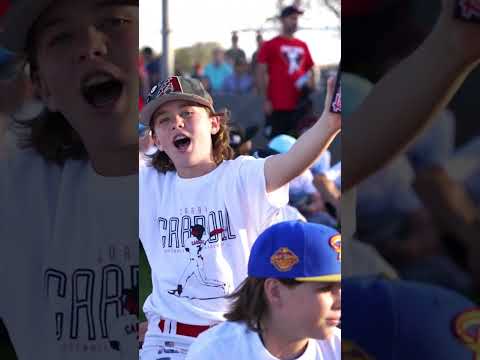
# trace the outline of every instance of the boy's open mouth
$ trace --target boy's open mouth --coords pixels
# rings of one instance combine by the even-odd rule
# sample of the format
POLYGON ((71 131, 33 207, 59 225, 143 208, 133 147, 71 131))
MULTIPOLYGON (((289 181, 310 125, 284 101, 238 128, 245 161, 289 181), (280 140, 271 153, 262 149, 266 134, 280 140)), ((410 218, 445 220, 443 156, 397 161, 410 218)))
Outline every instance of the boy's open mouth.
POLYGON ((102 71, 103 72, 97 72, 86 76, 82 82, 82 94, 88 104, 94 107, 99 108, 115 103, 121 96, 123 89, 123 83, 110 74, 102 71))
POLYGON ((181 151, 185 151, 189 146, 191 142, 191 139, 184 135, 176 135, 174 138, 173 143, 176 148, 181 151))

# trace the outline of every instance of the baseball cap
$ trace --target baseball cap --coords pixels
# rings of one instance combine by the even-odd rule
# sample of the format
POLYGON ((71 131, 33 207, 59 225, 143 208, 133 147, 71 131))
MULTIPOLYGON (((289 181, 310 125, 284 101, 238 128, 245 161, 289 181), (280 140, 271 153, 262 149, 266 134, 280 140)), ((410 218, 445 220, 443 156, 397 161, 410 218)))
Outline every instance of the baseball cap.
POLYGON ((306 282, 339 282, 341 278, 341 235, 334 229, 323 225, 296 221, 288 221, 275 224, 264 231, 257 239, 252 248, 248 265, 248 273, 249 277, 262 278, 293 279, 306 282))
POLYGON ((291 5, 293 6, 289 6, 285 7, 281 10, 280 17, 281 18, 287 17, 293 14, 300 14, 300 15, 304 13, 304 11, 299 9, 298 7, 291 5))
POLYGON ((238 124, 232 124, 230 127, 230 146, 235 149, 253 138, 259 130, 258 126, 250 126, 245 128, 238 124))
MULTIPOLYGON (((0 33, 0 45, 14 52, 24 52, 29 31, 38 18, 55 0, 0 0, 0 28, 4 29, 0 33)), ((138 0, 116 0, 117 4, 138 5, 138 0)))
POLYGON ((289 151, 294 144, 295 144, 296 140, 295 138, 289 135, 283 134, 279 135, 278 135, 272 139, 270 141, 267 146, 270 150, 272 150, 277 153, 285 153, 289 151))
POLYGON ((205 89, 200 80, 188 77, 178 76, 173 76, 160 82, 152 88, 147 98, 146 103, 141 112, 140 117, 140 122, 146 126, 150 126, 150 120, 155 111, 162 105, 171 101, 180 100, 191 101, 206 106, 214 113, 213 101, 211 96, 205 89))
POLYGON ((458 360, 478 358, 480 351, 478 333, 480 326, 480 308, 476 307, 470 300, 452 291, 436 286, 402 280, 390 280, 378 277, 356 277, 342 280, 342 318, 346 320, 342 322, 342 359, 347 360, 405 360, 423 360, 427 359, 444 360, 458 360))

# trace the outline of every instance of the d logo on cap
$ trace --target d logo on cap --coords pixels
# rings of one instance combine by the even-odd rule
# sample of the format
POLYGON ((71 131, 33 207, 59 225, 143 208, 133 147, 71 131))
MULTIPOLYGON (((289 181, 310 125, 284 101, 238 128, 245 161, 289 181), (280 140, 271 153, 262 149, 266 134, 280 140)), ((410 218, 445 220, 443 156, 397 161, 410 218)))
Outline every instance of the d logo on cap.
POLYGON ((271 257, 271 262, 278 271, 282 272, 286 272, 291 270, 293 266, 299 262, 298 256, 289 249, 285 247, 282 247, 275 252, 271 257))
POLYGON ((476 308, 463 312, 457 316, 454 320, 454 326, 453 330, 455 335, 470 349, 475 353, 474 358, 476 360, 480 360, 480 309, 476 308))
POLYGON ((337 254, 337 260, 340 261, 341 261, 341 235, 336 235, 332 237, 331 237, 329 241, 329 244, 337 254))

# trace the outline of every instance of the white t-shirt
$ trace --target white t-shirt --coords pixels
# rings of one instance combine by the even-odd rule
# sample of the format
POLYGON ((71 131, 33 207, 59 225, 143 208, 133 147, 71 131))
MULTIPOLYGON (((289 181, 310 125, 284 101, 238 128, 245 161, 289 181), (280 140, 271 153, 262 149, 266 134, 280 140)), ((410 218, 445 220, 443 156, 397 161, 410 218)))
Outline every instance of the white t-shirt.
POLYGON ((341 162, 338 162, 324 173, 327 178, 328 179, 334 182, 337 188, 341 190, 341 162))
MULTIPOLYGON (((186 360, 223 360, 227 358, 238 360, 278 360, 263 345, 258 333, 252 331, 242 322, 233 322, 227 321, 208 330, 200 335, 190 348, 187 354, 186 360)), ((295 360, 341 360, 341 330, 336 328, 332 337, 327 340, 310 340, 304 353, 295 360)))
POLYGON ((19 359, 126 359, 136 355, 138 346, 135 332, 136 316, 130 314, 122 305, 122 300, 135 301, 127 292, 138 286, 138 209, 137 176, 110 178, 98 176, 87 161, 67 161, 63 167, 47 163, 32 150, 15 150, 10 148, 3 151, 0 160, 0 235, 2 246, 0 253, 0 276, 2 280, 2 294, 0 298, 0 317, 4 320, 19 359))
POLYGON ((246 277, 249 253, 254 240, 275 218, 280 208, 288 203, 288 185, 267 195, 264 172, 264 160, 243 156, 233 160, 224 162, 211 172, 203 176, 189 179, 180 178, 175 171, 164 174, 149 166, 140 169, 140 237, 152 271, 152 293, 145 302, 144 311, 147 317, 157 315, 187 324, 206 325, 224 320, 223 314, 228 310, 228 303, 223 297, 233 291, 246 277))

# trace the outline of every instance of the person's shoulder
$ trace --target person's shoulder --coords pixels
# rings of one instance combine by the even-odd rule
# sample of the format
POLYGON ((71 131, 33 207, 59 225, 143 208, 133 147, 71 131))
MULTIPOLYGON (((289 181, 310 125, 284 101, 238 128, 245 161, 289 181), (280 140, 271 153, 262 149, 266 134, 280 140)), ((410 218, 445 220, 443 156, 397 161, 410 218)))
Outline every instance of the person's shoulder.
POLYGON ((290 40, 298 44, 303 46, 308 47, 308 44, 304 41, 296 37, 294 37, 290 40))
POLYGON ((17 175, 22 178, 35 178, 37 184, 43 180, 52 181, 62 174, 75 173, 81 172, 87 168, 88 160, 74 160, 68 159, 63 164, 59 164, 53 161, 46 159, 34 149, 29 147, 25 148, 20 148, 16 147, 10 149, 5 153, 0 155, 0 160, 3 166, 6 166, 9 178, 15 178, 17 175))
POLYGON ((229 160, 225 160, 218 166, 227 167, 238 166, 238 165, 243 163, 247 161, 258 160, 255 157, 247 155, 241 155, 233 159, 229 160))
POLYGON ((233 160, 229 160, 231 161, 231 166, 237 166, 241 167, 246 166, 255 166, 255 164, 265 163, 265 159, 261 158, 257 158, 253 156, 247 155, 242 155, 233 160))
MULTIPOLYGON (((243 322, 227 321, 213 327, 199 335, 196 341, 191 345, 189 352, 192 353, 188 355, 203 355, 213 351, 218 352, 218 353, 224 349, 229 349, 229 351, 233 351, 234 347, 239 341, 239 337, 246 334, 249 330, 243 322)), ((192 359, 197 359, 196 357, 192 357, 192 359)))
POLYGON ((265 41, 264 43, 272 43, 277 42, 282 40, 284 38, 280 35, 278 35, 274 36, 274 37, 270 39, 265 41))
POLYGON ((319 347, 326 359, 340 359, 341 349, 341 331, 339 328, 335 328, 330 338, 323 340, 316 340, 319 347))
POLYGON ((159 172, 156 168, 149 164, 143 164, 139 165, 139 181, 143 183, 153 181, 160 181, 173 176, 175 175, 175 171, 170 171, 165 173, 159 172))
POLYGON ((232 321, 225 321, 211 328, 199 336, 199 340, 203 338, 207 339, 211 338, 216 339, 220 338, 227 341, 232 338, 236 338, 239 335, 248 332, 248 328, 244 322, 232 321))

